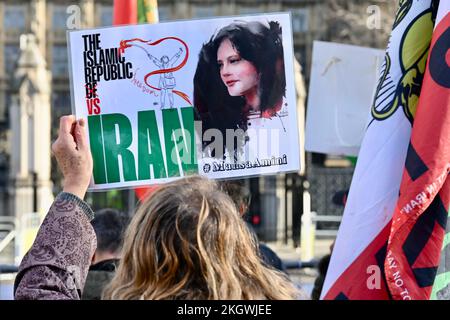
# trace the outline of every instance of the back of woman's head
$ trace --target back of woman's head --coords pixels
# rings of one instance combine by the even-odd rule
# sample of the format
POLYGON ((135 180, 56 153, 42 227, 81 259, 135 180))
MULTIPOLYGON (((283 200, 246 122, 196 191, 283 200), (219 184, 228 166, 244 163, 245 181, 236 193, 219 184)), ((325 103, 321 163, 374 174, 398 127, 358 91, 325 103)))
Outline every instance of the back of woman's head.
POLYGON ((259 298, 280 299, 294 297, 295 291, 291 284, 280 274, 262 265, 256 253, 256 247, 245 225, 238 215, 234 205, 228 196, 218 190, 217 185, 212 181, 197 176, 183 179, 162 186, 143 203, 135 214, 127 232, 123 250, 123 258, 112 282, 105 292, 104 298, 115 299, 250 299, 259 298), (274 282, 280 287, 273 286, 274 282))

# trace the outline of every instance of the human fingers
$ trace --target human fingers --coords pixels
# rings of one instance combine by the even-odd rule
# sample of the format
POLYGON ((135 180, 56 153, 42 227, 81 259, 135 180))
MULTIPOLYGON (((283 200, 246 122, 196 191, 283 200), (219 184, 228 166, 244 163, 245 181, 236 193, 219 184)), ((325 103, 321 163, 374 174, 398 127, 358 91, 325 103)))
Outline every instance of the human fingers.
POLYGON ((72 127, 75 121, 76 121, 75 116, 71 115, 67 115, 69 116, 62 116, 60 119, 60 121, 59 136, 67 135, 70 135, 71 133, 72 127))
POLYGON ((55 156, 57 160, 59 168, 67 167, 65 163, 67 159, 75 155, 77 151, 77 146, 75 134, 74 132, 76 123, 77 123, 74 116, 70 115, 71 116, 64 116, 60 118, 60 129, 57 138, 51 147, 52 152, 55 156))
POLYGON ((84 151, 89 149, 87 141, 87 136, 85 127, 85 123, 86 123, 84 119, 79 119, 76 124, 75 131, 74 129, 75 134, 75 138, 77 145, 78 149, 84 151))

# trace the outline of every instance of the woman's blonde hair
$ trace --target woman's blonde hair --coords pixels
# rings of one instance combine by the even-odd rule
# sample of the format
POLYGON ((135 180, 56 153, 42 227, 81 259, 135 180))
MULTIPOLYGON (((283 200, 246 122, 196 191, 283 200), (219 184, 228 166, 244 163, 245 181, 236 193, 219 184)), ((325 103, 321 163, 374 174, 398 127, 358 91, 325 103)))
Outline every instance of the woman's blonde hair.
POLYGON ((290 299, 298 297, 298 292, 294 285, 282 274, 264 265, 258 255, 256 244, 245 224, 236 211, 236 207, 228 196, 219 190, 215 182, 194 175, 162 186, 139 207, 126 233, 121 262, 112 281, 105 291, 103 298, 108 299, 290 299))

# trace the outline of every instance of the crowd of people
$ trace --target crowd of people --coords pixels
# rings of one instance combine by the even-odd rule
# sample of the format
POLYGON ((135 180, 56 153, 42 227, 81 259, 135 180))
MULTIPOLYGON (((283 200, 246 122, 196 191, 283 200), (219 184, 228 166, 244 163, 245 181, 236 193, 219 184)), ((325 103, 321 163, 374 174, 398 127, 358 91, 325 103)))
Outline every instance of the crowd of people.
POLYGON ((60 119, 59 136, 51 147, 64 178, 63 191, 56 198, 43 222, 33 245, 21 262, 14 286, 15 299, 238 299, 306 299, 304 292, 293 283, 285 272, 281 259, 269 248, 259 243, 246 224, 242 217, 247 212, 250 195, 242 185, 230 183, 221 183, 198 176, 192 176, 162 185, 143 201, 130 220, 128 215, 112 209, 101 210, 95 214, 84 200, 92 172, 92 157, 87 141, 84 120, 75 120, 75 116, 65 116, 60 119))

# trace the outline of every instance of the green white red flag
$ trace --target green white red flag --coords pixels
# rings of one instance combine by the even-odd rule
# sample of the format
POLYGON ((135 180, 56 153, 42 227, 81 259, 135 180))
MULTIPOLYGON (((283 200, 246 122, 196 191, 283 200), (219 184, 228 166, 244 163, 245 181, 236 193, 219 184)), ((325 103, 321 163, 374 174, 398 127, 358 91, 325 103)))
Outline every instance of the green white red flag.
POLYGON ((159 21, 158 14, 158 9, 157 0, 114 0, 113 24, 116 25, 130 24, 143 23, 156 23, 159 21))

